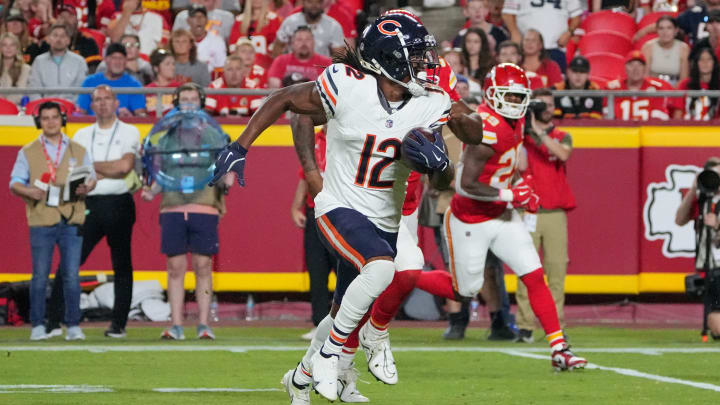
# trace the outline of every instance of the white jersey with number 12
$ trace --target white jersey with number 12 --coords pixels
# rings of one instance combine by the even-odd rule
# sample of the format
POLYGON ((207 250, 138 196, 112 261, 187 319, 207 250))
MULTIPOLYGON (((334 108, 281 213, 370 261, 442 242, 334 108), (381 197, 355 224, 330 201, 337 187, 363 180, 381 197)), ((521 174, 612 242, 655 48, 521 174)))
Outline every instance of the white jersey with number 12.
POLYGON ((326 159, 323 189, 315 199, 315 216, 319 217, 332 210, 341 207, 354 209, 364 215, 381 230, 388 232, 398 232, 402 204, 405 198, 406 182, 410 170, 399 161, 402 139, 412 129, 418 127, 438 128, 447 122, 451 103, 449 96, 441 90, 430 90, 427 96, 413 97, 397 103, 387 102, 381 92, 375 77, 360 72, 345 64, 332 64, 314 82, 321 97, 328 121, 326 159))

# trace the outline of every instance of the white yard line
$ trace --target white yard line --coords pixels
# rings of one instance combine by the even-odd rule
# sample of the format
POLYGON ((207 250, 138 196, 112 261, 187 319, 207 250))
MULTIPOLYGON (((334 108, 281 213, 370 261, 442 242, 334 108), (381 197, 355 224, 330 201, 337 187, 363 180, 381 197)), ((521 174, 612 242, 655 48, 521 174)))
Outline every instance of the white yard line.
MULTIPOLYGON (((199 352, 220 351, 237 352, 241 353, 255 351, 277 351, 281 352, 296 351, 305 351, 308 346, 275 346, 253 345, 246 346, 201 344, 197 345, 177 345, 172 343, 153 345, 46 345, 42 343, 13 346, 0 346, 0 352, 24 351, 49 351, 54 352, 75 351, 84 351, 96 353, 113 352, 199 352)), ((720 348, 674 348, 652 347, 598 348, 574 347, 578 352, 589 353, 632 354, 655 355, 679 353, 686 354, 720 353, 720 348)), ((514 348, 510 350, 507 346, 487 347, 425 347, 399 346, 391 349, 395 352, 477 352, 492 353, 512 351, 519 353, 548 353, 548 348, 534 347, 514 348)))
POLYGON ((0 385, 0 394, 25 393, 94 393, 115 392, 110 388, 102 386, 80 385, 49 385, 27 384, 17 384, 15 385, 0 385))
MULTIPOLYGON (((586 367, 588 369, 595 369, 614 372, 618 374, 634 377, 646 379, 659 382, 684 385, 713 391, 720 392, 720 386, 707 383, 703 383, 669 377, 647 373, 631 369, 601 366, 593 363, 588 363, 586 367)), ((512 350, 501 350, 500 352, 510 355, 520 357, 530 358, 548 361, 549 357, 524 351, 512 350)))
POLYGON ((151 390, 155 392, 170 393, 203 392, 272 392, 283 391, 282 389, 272 388, 259 388, 255 389, 235 388, 155 388, 151 390))

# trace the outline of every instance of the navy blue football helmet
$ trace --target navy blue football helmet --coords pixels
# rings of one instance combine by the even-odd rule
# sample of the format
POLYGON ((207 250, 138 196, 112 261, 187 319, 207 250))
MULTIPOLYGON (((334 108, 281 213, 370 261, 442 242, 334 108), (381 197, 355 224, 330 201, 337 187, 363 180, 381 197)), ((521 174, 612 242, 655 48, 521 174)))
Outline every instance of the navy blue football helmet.
POLYGON ((413 14, 391 13, 379 17, 363 31, 358 48, 363 67, 406 87, 413 96, 421 96, 426 94, 425 85, 433 85, 432 80, 427 80, 427 69, 438 69, 439 61, 435 48, 437 44, 435 39, 413 14))

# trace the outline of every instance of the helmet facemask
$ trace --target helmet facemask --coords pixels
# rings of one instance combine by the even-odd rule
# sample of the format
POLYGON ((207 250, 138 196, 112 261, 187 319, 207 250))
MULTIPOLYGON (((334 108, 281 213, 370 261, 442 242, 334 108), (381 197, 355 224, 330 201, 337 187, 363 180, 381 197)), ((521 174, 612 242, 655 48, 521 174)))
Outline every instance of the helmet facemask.
POLYGON ((492 86, 486 89, 485 96, 495 111, 499 114, 507 118, 514 119, 519 119, 525 116, 530 98, 530 90, 519 84, 514 83, 509 86, 492 86), (522 100, 520 103, 513 102, 506 100, 506 95, 513 94, 520 96, 522 100))

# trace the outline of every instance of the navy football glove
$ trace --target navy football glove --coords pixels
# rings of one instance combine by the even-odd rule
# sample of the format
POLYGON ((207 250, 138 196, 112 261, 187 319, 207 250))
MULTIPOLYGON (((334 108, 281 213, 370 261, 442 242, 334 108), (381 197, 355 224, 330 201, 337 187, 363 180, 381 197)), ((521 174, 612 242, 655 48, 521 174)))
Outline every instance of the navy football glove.
POLYGON ((232 171, 236 173, 238 183, 243 187, 245 184, 244 176, 245 158, 247 153, 246 149, 236 142, 232 142, 224 147, 218 156, 215 163, 214 176, 209 183, 210 186, 214 186, 224 175, 232 171))
POLYGON ((408 138, 405 147, 403 151, 408 159, 422 166, 427 168, 431 171, 444 171, 448 166, 450 161, 445 150, 445 145, 442 137, 438 132, 434 132, 435 138, 434 142, 429 141, 419 130, 415 129, 411 133, 417 132, 413 138, 408 138))

